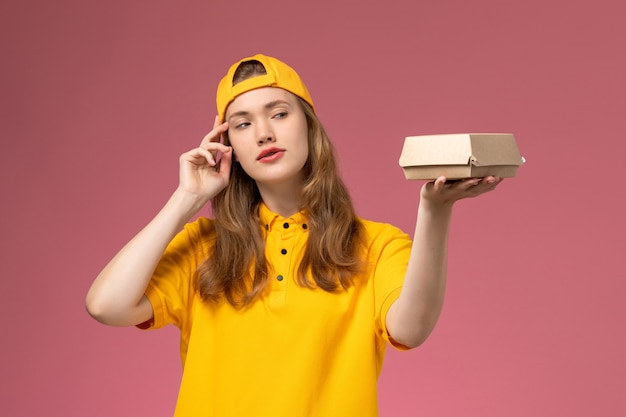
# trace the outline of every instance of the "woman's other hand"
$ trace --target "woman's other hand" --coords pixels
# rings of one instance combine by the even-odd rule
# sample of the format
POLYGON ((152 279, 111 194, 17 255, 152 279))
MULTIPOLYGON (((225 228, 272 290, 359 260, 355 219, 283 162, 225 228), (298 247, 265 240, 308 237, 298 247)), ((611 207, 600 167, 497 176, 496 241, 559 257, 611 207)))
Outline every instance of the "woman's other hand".
POLYGON ((201 199, 203 203, 211 199, 228 185, 232 160, 232 148, 221 142, 222 135, 228 130, 228 122, 220 124, 217 115, 213 129, 205 136, 199 146, 185 153, 180 156, 179 190, 193 195, 201 199))

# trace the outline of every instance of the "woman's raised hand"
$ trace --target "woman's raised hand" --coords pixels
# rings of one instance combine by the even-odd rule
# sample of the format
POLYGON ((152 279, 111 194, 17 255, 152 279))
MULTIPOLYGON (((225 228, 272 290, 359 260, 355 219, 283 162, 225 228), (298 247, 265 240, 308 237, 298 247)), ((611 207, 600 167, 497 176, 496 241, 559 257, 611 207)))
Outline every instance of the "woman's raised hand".
POLYGON ((203 139, 199 146, 185 153, 180 156, 179 190, 193 195, 205 202, 212 198, 228 185, 232 159, 232 148, 221 143, 222 134, 228 130, 228 122, 220 124, 217 116, 216 116, 213 128, 203 139))
POLYGON ((455 181, 449 181, 444 177, 440 177, 433 181, 427 183, 422 187, 421 194, 422 199, 435 204, 451 204, 458 200, 468 198, 472 198, 494 190, 502 181, 501 177, 488 176, 484 178, 472 178, 455 181))

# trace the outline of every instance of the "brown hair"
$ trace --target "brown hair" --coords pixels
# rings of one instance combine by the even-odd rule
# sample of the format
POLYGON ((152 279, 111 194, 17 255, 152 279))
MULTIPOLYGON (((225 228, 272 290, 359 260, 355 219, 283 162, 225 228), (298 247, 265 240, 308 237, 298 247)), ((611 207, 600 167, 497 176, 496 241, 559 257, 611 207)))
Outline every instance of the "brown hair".
MULTIPOLYGON (((307 120, 309 155, 303 169, 305 178, 300 196, 301 205, 308 219, 308 237, 304 253, 298 269, 297 281, 300 285, 311 288, 317 287, 330 292, 351 286, 355 275, 362 270, 362 263, 358 256, 363 246, 363 227, 356 215, 348 192, 337 171, 333 147, 319 120, 306 100, 298 99, 307 120)), ((268 266, 265 257, 265 242, 262 234, 258 210, 262 200, 254 180, 248 176, 238 163, 233 163, 228 186, 212 199, 211 205, 215 221, 215 240, 208 257, 199 267, 196 288, 204 301, 216 300, 224 296, 229 303, 237 307, 247 305, 262 293, 268 281, 268 266)), ((249 61, 241 64, 234 76, 233 85, 250 77, 265 74, 264 66, 259 61, 249 61)))

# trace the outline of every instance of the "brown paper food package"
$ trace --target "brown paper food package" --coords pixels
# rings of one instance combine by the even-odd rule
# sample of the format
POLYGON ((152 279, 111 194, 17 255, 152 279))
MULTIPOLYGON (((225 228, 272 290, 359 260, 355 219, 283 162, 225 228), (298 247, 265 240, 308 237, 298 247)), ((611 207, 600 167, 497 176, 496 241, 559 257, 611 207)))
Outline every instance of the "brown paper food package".
POLYGON ((525 161, 520 153, 513 134, 505 133, 466 133, 462 134, 448 134, 413 136, 406 137, 399 161, 407 180, 432 180, 444 175, 449 179, 458 179, 489 176, 510 177, 516 176, 518 169, 525 161))

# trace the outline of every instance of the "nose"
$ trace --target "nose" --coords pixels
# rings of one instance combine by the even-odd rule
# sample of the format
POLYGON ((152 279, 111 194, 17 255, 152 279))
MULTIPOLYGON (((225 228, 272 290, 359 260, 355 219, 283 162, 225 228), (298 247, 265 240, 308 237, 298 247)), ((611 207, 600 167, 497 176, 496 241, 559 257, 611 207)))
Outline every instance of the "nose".
POLYGON ((275 138, 274 134, 269 124, 267 123, 259 123, 257 133, 257 142, 260 146, 265 143, 274 142, 275 138))
POLYGON ((258 138, 258 144, 261 145, 265 143, 269 143, 274 141, 274 139, 272 135, 265 135, 258 138))

